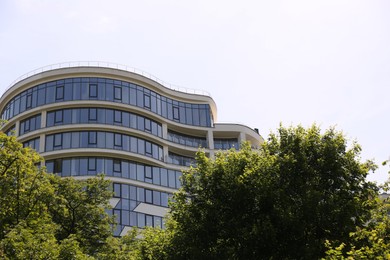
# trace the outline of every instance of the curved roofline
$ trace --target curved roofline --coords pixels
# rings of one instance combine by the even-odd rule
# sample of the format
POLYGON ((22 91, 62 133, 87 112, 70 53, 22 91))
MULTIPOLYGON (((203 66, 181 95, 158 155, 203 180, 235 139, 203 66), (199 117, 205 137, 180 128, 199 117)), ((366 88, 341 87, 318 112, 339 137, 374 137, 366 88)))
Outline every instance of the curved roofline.
POLYGON ((185 88, 185 87, 178 86, 168 83, 149 73, 139 69, 125 65, 118 64, 109 62, 99 61, 72 61, 68 62, 65 62, 48 65, 34 70, 22 75, 12 82, 6 89, 3 95, 7 93, 9 89, 10 89, 19 82, 30 77, 44 72, 53 70, 66 68, 85 67, 91 67, 108 68, 126 71, 141 75, 156 82, 169 89, 176 91, 182 92, 188 94, 194 94, 206 96, 211 97, 210 93, 206 91, 202 90, 185 88))
POLYGON ((194 102, 199 101, 203 103, 209 103, 214 123, 217 119, 217 108, 215 103, 210 94, 204 91, 187 89, 173 86, 145 72, 122 65, 112 63, 100 62, 95 62, 74 62, 60 63, 47 66, 41 68, 28 73, 18 78, 3 94, 0 99, 0 103, 3 104, 0 108, 1 111, 6 103, 16 92, 23 90, 22 86, 26 87, 34 82, 39 82, 48 78, 56 79, 62 75, 80 75, 84 74, 95 75, 103 74, 118 77, 116 78, 126 80, 131 79, 148 85, 148 86, 164 92, 172 98, 178 98, 186 102, 194 102))

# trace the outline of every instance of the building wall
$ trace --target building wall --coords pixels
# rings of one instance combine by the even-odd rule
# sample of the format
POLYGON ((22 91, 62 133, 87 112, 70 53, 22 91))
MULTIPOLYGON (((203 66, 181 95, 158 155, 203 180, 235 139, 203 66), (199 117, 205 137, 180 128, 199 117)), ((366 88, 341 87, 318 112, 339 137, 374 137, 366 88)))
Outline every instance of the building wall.
POLYGON ((168 209, 168 199, 176 189, 180 188, 181 170, 194 163, 195 154, 201 146, 210 157, 217 150, 234 148, 238 149, 240 141, 248 141, 256 148, 262 141, 261 136, 255 131, 245 126, 236 124, 218 124, 216 104, 210 96, 193 94, 172 90, 144 76, 127 71, 108 68, 83 66, 57 69, 36 74, 16 83, 4 93, 0 100, 1 118, 8 121, 1 130, 9 134, 14 131, 22 145, 32 147, 42 155, 48 171, 64 177, 87 178, 103 172, 113 183, 114 198, 110 201, 113 207, 110 213, 116 215, 119 225, 114 235, 124 234, 132 226, 144 227, 149 225, 164 227, 162 219, 168 209))

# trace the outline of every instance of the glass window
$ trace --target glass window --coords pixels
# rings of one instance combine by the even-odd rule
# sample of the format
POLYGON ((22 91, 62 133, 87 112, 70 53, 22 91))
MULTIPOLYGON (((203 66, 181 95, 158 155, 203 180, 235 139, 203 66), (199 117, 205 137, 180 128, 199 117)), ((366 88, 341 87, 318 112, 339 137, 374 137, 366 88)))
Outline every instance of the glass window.
POLYGON ((123 178, 127 178, 128 180, 129 176, 129 163, 126 161, 121 161, 122 165, 122 176, 123 178))
POLYGON ((122 123, 122 112, 117 110, 115 110, 114 113, 114 122, 117 123, 122 123))
POLYGON ((28 109, 32 107, 32 94, 28 94, 27 96, 26 105, 26 109, 28 109))
POLYGON ((113 163, 113 168, 114 166, 113 171, 116 172, 121 172, 121 161, 119 160, 114 160, 113 163))
POLYGON ((145 130, 149 132, 151 132, 151 120, 150 120, 146 118, 145 119, 145 130))
POLYGON ((133 200, 137 200, 137 190, 135 186, 130 186, 130 191, 129 189, 130 195, 130 199, 133 200))
POLYGON ((63 100, 64 96, 64 86, 57 86, 56 89, 56 100, 63 100))
POLYGON ((145 107, 150 109, 151 107, 151 100, 150 95, 144 94, 144 107, 145 107))
POLYGON ((161 168, 161 185, 164 186, 168 186, 168 178, 167 169, 161 168))
POLYGON ((120 197, 121 195, 121 184, 117 183, 114 183, 113 185, 114 193, 114 197, 120 197))
POLYGON ((141 139, 138 139, 138 153, 141 154, 145 154, 145 141, 141 139))
POLYGON ((97 109, 95 108, 89 108, 89 116, 88 114, 89 121, 97 121, 97 109))
POLYGON ((62 174, 62 159, 57 159, 55 160, 54 161, 54 173, 60 174, 61 172, 62 174))
POLYGON ((98 94, 97 88, 98 89, 96 84, 90 84, 89 87, 89 97, 92 98, 97 98, 98 94))
POLYGON ((145 128, 144 123, 145 120, 144 117, 140 116, 137 116, 137 123, 138 121, 137 129, 142 130, 140 131, 144 131, 145 128))
POLYGON ((115 134, 115 138, 114 136, 115 142, 115 146, 120 147, 122 147, 122 135, 120 134, 115 134))
POLYGON ((137 179, 138 181, 142 181, 143 183, 144 179, 144 169, 145 171, 144 167, 145 169, 144 165, 141 164, 137 164, 136 172, 137 174, 137 179))
POLYGON ((146 226, 153 226, 153 216, 149 215, 145 215, 146 217, 146 226))
POLYGON ((71 148, 71 133, 63 133, 62 136, 62 149, 67 149, 71 148))
POLYGON ((152 180, 153 178, 153 184, 160 185, 160 169, 157 167, 153 167, 153 175, 152 180))
POLYGON ((157 191, 153 191, 153 204, 156 205, 161 205, 160 194, 161 193, 157 191))
POLYGON ((62 110, 58 110, 56 111, 55 112, 55 121, 56 125, 58 123, 62 123, 63 121, 63 112, 62 110))
POLYGON ((152 154, 152 144, 150 142, 146 141, 145 142, 145 153, 147 156, 151 156, 152 154))
POLYGON ((119 87, 115 86, 114 89, 114 100, 122 100, 122 87, 119 87))
POLYGON ((105 148, 112 149, 114 148, 114 134, 112 133, 105 133, 105 138, 106 138, 105 142, 106 140, 105 148))
POLYGON ((145 202, 148 203, 152 204, 153 202, 153 198, 152 191, 147 189, 145 189, 145 202))
POLYGON ((140 202, 145 202, 144 195, 145 195, 144 188, 141 188, 137 187, 137 200, 140 202))
POLYGON ((24 132, 26 132, 30 131, 30 119, 29 119, 25 121, 24 124, 24 132))
POLYGON ((63 146, 62 145, 62 134, 55 134, 54 137, 54 145, 52 146, 57 147, 63 146))
POLYGON ((179 112, 179 108, 175 106, 173 106, 173 119, 175 120, 179 120, 180 119, 179 112))
POLYGON ((161 192, 161 206, 166 207, 168 207, 168 194, 164 192, 161 192))
POLYGON ((91 157, 89 158, 88 159, 88 170, 91 171, 95 171, 96 169, 96 158, 91 157))
POLYGON ((121 220, 122 220, 121 224, 124 225, 129 225, 130 223, 129 215, 129 211, 125 210, 122 210, 121 220))
POLYGON ((153 179, 152 178, 152 167, 150 166, 145 166, 145 178, 153 179))
POLYGON ((176 181, 175 171, 171 170, 168 170, 168 177, 169 183, 169 187, 174 188, 176 187, 175 181, 176 181))
POLYGON ((92 131, 88 132, 88 143, 91 144, 96 144, 97 142, 97 133, 92 131))
POLYGON ((145 225, 145 214, 141 213, 137 213, 137 217, 138 227, 143 228, 145 225))

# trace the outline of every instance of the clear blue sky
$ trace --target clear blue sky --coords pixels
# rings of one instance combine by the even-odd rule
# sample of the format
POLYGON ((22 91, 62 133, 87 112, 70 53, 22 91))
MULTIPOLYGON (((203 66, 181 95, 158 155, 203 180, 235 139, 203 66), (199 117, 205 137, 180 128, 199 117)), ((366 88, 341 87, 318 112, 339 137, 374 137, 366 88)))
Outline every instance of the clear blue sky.
MULTIPOLYGON (((300 124, 308 126, 315 122, 324 129, 333 126, 344 132, 351 141, 357 140, 363 147, 362 159, 374 159, 379 164, 390 157, 390 1, 361 0, 291 1, 255 1, 201 0, 192 1, 150 0, 141 1, 57 0, 1 0, 0 5, 0 93, 4 92, 11 82, 23 74, 40 67, 66 61, 107 61, 126 65, 146 71, 167 82, 189 88, 206 90, 211 94, 218 105, 218 122, 241 123, 260 130, 264 138, 282 122, 285 126, 300 124)), ((382 183, 387 177, 388 167, 381 167, 370 178, 382 183)))

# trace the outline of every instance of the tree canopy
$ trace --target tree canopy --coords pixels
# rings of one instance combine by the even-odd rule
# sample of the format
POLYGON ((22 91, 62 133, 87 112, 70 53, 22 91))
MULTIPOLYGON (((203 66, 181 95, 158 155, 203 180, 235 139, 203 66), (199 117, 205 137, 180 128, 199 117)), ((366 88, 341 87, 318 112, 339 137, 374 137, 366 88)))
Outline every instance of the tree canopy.
POLYGON ((0 254, 1 258, 18 259, 71 259, 70 254, 77 260, 98 254, 112 234, 113 219, 106 214, 105 210, 108 206, 108 201, 112 194, 109 188, 110 182, 101 177, 92 178, 82 181, 78 181, 71 178, 61 178, 55 175, 46 173, 44 168, 40 167, 41 158, 35 151, 29 148, 23 148, 14 136, 7 136, 0 132, 0 254))
POLYGON ((338 241, 350 241, 349 233, 354 231, 356 226, 363 226, 371 217, 371 210, 377 206, 377 186, 366 179, 367 174, 376 167, 372 162, 360 162, 360 146, 355 142, 349 147, 344 135, 332 128, 323 132, 315 125, 307 129, 300 126, 287 128, 281 126, 276 133, 272 134, 259 150, 253 150, 245 143, 240 151, 232 150, 218 153, 214 160, 207 157, 204 151, 197 153, 197 165, 184 173, 182 180, 182 189, 174 195, 170 218, 167 224, 169 258, 175 259, 317 259, 325 256, 325 240, 338 241))
POLYGON ((112 236, 113 218, 104 213, 111 195, 110 183, 101 176, 81 181, 46 173, 44 168, 38 167, 41 159, 37 153, 29 148, 24 148, 13 138, 0 133, 0 258, 9 259, 318 259, 323 257, 331 259, 348 258, 389 257, 390 221, 386 210, 377 199, 378 187, 365 179, 367 174, 376 167, 371 161, 361 162, 360 157, 361 147, 355 142, 349 143, 343 134, 331 128, 323 132, 315 125, 306 129, 300 126, 287 128, 282 126, 256 151, 247 144, 243 144, 241 150, 220 151, 214 158, 209 158, 204 151, 197 152, 197 164, 183 173, 181 189, 175 194, 170 204, 171 210, 166 220, 166 230, 147 228, 140 232, 133 230, 126 236, 118 238, 112 236))

